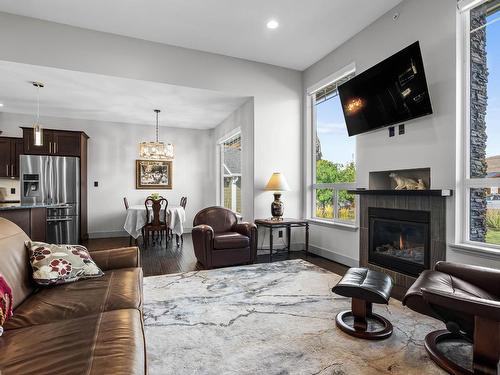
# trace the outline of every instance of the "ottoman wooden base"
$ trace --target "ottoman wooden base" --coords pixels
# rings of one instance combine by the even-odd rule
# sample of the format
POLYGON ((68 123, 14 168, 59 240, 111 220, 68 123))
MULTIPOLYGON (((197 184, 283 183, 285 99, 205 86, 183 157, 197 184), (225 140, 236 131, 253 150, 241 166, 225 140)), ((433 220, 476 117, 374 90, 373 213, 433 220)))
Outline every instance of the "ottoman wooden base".
POLYGON ((339 313, 336 317, 336 324, 339 329, 348 334, 358 338, 374 340, 386 339, 392 335, 393 327, 391 323, 385 318, 377 314, 372 313, 372 303, 356 298, 352 298, 352 311, 347 310, 339 313), (368 318, 372 319, 380 323, 383 327, 377 330, 371 331, 368 330, 368 318), (350 317, 351 315, 354 318, 352 326, 345 322, 345 318, 350 317))

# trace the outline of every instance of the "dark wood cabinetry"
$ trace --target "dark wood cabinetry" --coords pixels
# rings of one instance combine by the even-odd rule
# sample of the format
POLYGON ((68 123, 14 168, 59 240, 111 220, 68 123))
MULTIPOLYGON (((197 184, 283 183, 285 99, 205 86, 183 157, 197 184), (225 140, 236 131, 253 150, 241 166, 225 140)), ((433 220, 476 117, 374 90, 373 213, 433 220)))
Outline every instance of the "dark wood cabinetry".
POLYGON ((24 154, 44 155, 67 156, 72 156, 81 157, 82 137, 87 139, 88 137, 82 132, 60 130, 44 129, 42 137, 43 143, 41 146, 34 146, 34 136, 32 128, 23 128, 24 150, 24 154))
POLYGON ((80 235, 82 240, 86 240, 88 237, 87 212, 87 148, 88 136, 83 132, 52 129, 43 129, 43 146, 34 146, 33 137, 33 129, 30 127, 22 127, 24 143, 24 154, 33 155, 67 156, 80 158, 80 235))
POLYGON ((33 241, 46 241, 46 208, 42 207, 37 208, 24 208, 4 210, 0 210, 0 217, 2 217, 17 224, 33 241))
POLYGON ((0 137, 0 177, 4 177, 19 178, 19 156, 23 151, 23 139, 19 138, 9 137, 0 137))

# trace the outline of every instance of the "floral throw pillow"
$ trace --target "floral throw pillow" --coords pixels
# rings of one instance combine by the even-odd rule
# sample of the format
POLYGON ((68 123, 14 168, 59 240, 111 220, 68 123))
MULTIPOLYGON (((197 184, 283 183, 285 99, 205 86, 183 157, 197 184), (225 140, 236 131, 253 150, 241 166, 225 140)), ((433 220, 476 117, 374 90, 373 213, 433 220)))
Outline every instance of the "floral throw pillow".
POLYGON ((36 283, 43 286, 73 282, 81 279, 99 277, 104 274, 92 259, 88 251, 84 246, 76 245, 56 245, 32 241, 25 242, 29 252, 30 261, 33 272, 32 276, 36 283))

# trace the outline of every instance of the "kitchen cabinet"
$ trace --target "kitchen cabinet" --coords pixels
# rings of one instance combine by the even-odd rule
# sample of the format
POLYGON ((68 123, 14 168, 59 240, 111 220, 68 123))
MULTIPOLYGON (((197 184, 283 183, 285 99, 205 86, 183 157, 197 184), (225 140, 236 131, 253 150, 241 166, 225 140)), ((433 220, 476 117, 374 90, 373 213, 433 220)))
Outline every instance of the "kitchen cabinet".
POLYGON ((17 207, 19 208, 0 209, 0 216, 8 220, 13 222, 17 225, 34 241, 46 241, 46 223, 47 217, 46 208, 42 207, 17 207))
POLYGON ((23 128, 24 150, 24 154, 37 155, 72 156, 80 157, 82 153, 82 147, 88 137, 84 132, 48 129, 43 129, 42 140, 43 138, 43 145, 39 146, 34 146, 34 136, 32 128, 23 128))
POLYGON ((0 137, 0 177, 4 177, 19 178, 19 156, 23 151, 23 139, 19 138, 9 137, 0 137))

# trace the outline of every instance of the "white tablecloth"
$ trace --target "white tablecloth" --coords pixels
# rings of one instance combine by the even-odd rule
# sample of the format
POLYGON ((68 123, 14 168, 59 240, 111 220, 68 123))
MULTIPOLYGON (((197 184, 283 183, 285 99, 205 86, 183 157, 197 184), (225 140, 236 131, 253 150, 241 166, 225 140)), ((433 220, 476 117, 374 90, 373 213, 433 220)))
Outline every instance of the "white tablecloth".
MULTIPOLYGON (((133 205, 128 208, 124 228, 133 238, 138 238, 141 234, 141 230, 146 223, 146 209, 144 205, 133 205)), ((183 225, 185 221, 185 210, 180 206, 167 206, 167 215, 170 215, 170 221, 169 226, 173 233, 174 234, 179 235, 183 235, 183 225)))

